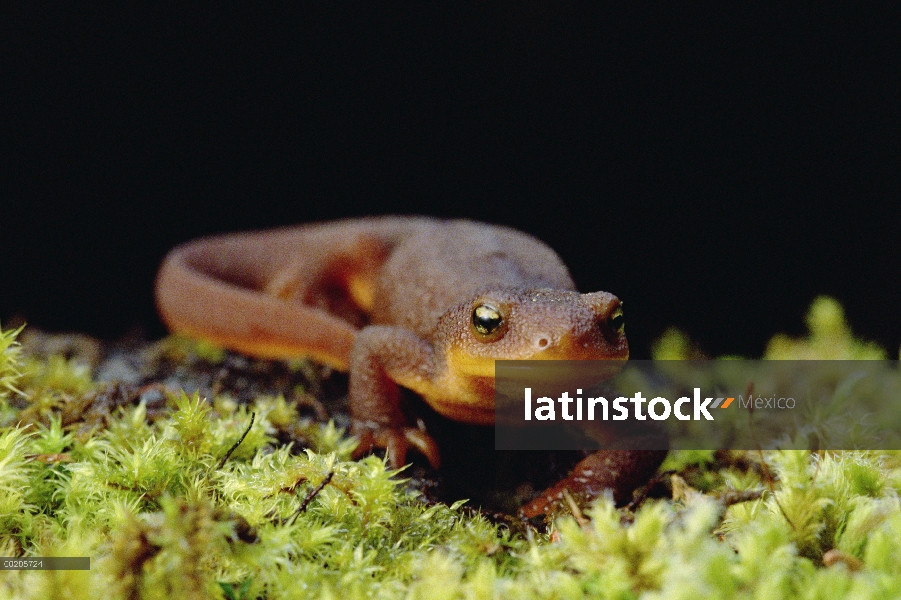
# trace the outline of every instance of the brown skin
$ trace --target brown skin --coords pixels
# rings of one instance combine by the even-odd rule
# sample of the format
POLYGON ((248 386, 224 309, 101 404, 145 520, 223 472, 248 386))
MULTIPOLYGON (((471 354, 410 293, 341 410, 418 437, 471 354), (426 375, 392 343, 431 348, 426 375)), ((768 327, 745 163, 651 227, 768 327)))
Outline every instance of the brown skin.
MULTIPOLYGON (((166 257, 157 279, 156 296, 161 317, 172 330, 198 336, 251 355, 269 358, 308 356, 350 373, 349 395, 354 433, 361 440, 360 451, 383 446, 393 467, 402 465, 411 444, 438 467, 439 450, 428 433, 414 426, 404 414, 399 385, 415 391, 439 413, 454 420, 485 425, 494 421, 494 361, 500 359, 553 359, 596 360, 628 358, 628 345, 622 330, 621 301, 607 292, 580 295, 560 258, 540 240, 508 228, 467 221, 442 221, 420 217, 386 217, 350 220, 204 238, 176 248, 166 257)), ((578 498, 595 496, 606 487, 620 500, 654 473, 666 452, 621 449, 597 452, 577 465, 572 475, 522 508, 524 516, 541 515, 560 501, 564 487, 578 498)))

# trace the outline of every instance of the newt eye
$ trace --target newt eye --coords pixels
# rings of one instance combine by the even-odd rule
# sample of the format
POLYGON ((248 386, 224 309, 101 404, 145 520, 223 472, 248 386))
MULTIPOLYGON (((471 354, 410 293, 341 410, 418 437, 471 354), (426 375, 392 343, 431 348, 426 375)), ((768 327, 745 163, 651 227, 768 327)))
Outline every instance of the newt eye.
POLYGON ((495 307, 488 304, 482 304, 475 307, 472 313, 472 324, 475 331, 480 334, 486 336, 496 333, 499 329, 503 321, 503 318, 500 313, 495 307))
POLYGON ((617 308, 608 318, 608 325, 611 331, 617 335, 622 335, 624 331, 625 322, 622 308, 617 308))

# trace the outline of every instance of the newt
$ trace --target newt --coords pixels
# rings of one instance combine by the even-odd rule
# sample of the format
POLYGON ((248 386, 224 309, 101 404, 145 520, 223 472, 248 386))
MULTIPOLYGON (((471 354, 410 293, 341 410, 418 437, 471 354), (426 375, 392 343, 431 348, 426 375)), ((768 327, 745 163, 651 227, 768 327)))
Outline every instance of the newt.
MULTIPOLYGON (((629 352, 621 301, 608 292, 579 293, 564 263, 550 247, 532 236, 510 228, 463 220, 446 221, 425 217, 372 217, 206 237, 176 247, 164 260, 156 280, 156 301, 162 319, 169 328, 255 357, 274 358, 306 356, 348 373, 352 432, 360 441, 359 452, 383 447, 394 469, 404 464, 408 450, 415 447, 438 469, 441 453, 430 436, 405 415, 400 386, 414 391, 442 416, 462 422, 489 426, 494 421, 494 361, 500 359, 626 359, 629 352)), ((590 498, 609 488, 620 501, 650 477, 661 464, 665 451, 619 449, 598 451, 578 463, 570 476, 520 509, 526 517, 543 514, 561 501, 564 488, 578 498, 590 498)))

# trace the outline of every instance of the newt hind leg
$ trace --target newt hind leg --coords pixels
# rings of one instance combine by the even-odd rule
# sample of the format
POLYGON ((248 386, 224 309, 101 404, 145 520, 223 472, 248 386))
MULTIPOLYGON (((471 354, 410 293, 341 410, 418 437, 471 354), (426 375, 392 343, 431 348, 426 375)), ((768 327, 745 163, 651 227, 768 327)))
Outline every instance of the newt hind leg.
MULTIPOLYGON (((332 247, 327 251, 296 253, 290 262, 275 273, 263 289, 267 294, 286 300, 293 300, 305 305, 322 309, 343 319, 358 328, 364 326, 373 307, 375 283, 380 269, 389 252, 385 244, 374 236, 362 233, 343 239, 339 247, 332 247)), ((315 237, 308 242, 313 250, 315 237)))
POLYGON ((343 370, 347 369, 351 349, 358 330, 366 323, 373 304, 371 290, 391 247, 399 238, 383 235, 376 223, 363 221, 295 227, 269 231, 219 235, 190 242, 173 250, 164 261, 157 278, 156 299, 161 316, 171 330, 207 339, 227 348, 262 358, 311 357, 343 370))

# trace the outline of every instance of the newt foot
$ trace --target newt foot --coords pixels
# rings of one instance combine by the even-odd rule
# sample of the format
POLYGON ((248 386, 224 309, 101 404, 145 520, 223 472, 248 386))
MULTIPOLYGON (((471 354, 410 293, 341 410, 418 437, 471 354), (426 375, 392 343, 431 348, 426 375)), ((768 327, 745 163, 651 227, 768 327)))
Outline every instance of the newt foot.
POLYGON ((375 428, 355 424, 353 428, 353 435, 360 441, 353 454, 353 458, 357 459, 369 453, 375 448, 384 448, 391 468, 398 469, 406 464, 407 451, 412 447, 426 457, 432 467, 436 469, 440 467, 440 453, 437 445, 433 438, 421 428, 413 427, 389 427, 375 428))

